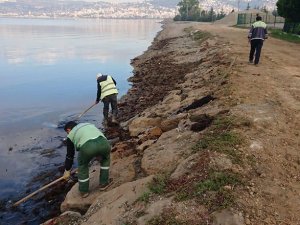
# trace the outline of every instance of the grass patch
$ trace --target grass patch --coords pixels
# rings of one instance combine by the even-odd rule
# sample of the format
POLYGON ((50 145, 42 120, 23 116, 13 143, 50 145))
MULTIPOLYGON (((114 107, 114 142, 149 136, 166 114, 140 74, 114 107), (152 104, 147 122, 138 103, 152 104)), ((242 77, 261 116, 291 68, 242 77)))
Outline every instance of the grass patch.
POLYGON ((197 143, 193 148, 193 151, 197 151, 207 149, 218 152, 223 153, 229 156, 233 163, 241 163, 241 158, 240 154, 236 148, 236 146, 242 143, 241 139, 238 135, 231 131, 225 131, 220 133, 216 132, 210 133, 206 135, 200 140, 197 143))
POLYGON ((229 156, 233 163, 242 164, 241 159, 242 161, 241 155, 237 148, 244 142, 241 136, 235 132, 232 131, 233 128, 242 127, 249 127, 252 125, 250 120, 244 118, 222 115, 220 115, 214 119, 211 126, 210 126, 208 131, 204 133, 203 137, 200 139, 192 149, 195 152, 202 150, 208 150, 223 153, 229 156))
POLYGON ((229 130, 235 125, 234 120, 234 118, 228 116, 226 117, 219 117, 214 120, 212 126, 213 124, 213 129, 216 130, 229 130))
POLYGON ((206 39, 211 36, 211 34, 207 32, 197 31, 194 33, 193 32, 193 36, 194 40, 201 40, 206 39))
POLYGON ((294 43, 298 43, 299 45, 300 41, 300 35, 288 33, 282 32, 282 30, 278 29, 274 29, 270 30, 270 36, 275 38, 283 40, 294 43))
POLYGON ((232 191, 225 190, 221 190, 218 192, 207 192, 204 197, 203 195, 200 199, 199 197, 200 204, 202 204, 206 206, 210 212, 211 212, 227 208, 233 206, 235 202, 235 197, 232 192, 232 191))
POLYGON ((211 171, 206 178, 200 181, 196 181, 190 184, 186 187, 176 192, 175 201, 184 201, 195 198, 201 204, 205 205, 209 211, 213 211, 226 208, 234 205, 235 201, 235 197, 233 194, 233 187, 240 185, 244 183, 239 175, 228 171, 224 172, 211 171), (227 185, 227 189, 223 188, 227 185))
POLYGON ((207 39, 212 36, 210 33, 197 30, 196 31, 193 27, 189 27, 184 29, 184 32, 188 33, 193 39, 193 40, 198 42, 200 44, 207 39))
POLYGON ((149 183, 148 187, 152 193, 158 194, 162 194, 165 193, 166 185, 167 187, 168 178, 169 176, 165 174, 161 174, 161 175, 156 176, 151 183, 149 183))
POLYGON ((232 190, 225 190, 224 187, 227 186, 234 187, 234 186, 242 184, 241 177, 236 174, 228 172, 214 172, 216 171, 210 173, 209 177, 207 179, 196 184, 195 193, 201 203, 205 205, 211 211, 222 209, 232 206, 234 204, 235 200, 232 190))
POLYGON ((212 125, 214 130, 229 130, 235 127, 242 127, 240 126, 246 127, 250 127, 252 124, 252 122, 248 119, 240 117, 224 116, 219 116, 214 120, 212 125))
POLYGON ((184 28, 184 32, 189 33, 193 31, 194 29, 191 25, 190 27, 184 28))
POLYGON ((201 149, 205 149, 210 148, 208 149, 213 150, 219 152, 230 152, 236 145, 240 144, 240 140, 238 136, 234 133, 229 131, 230 132, 214 133, 208 135, 197 143, 197 146, 201 148, 201 149))
POLYGON ((199 45, 205 41, 205 40, 209 39, 212 35, 210 33, 201 31, 196 31, 191 34, 191 35, 194 41, 196 41, 199 45))
POLYGON ((201 182, 196 185, 196 191, 197 195, 201 195, 204 193, 208 191, 220 191, 221 188, 227 185, 229 185, 233 186, 241 183, 240 179, 237 174, 222 172, 212 172, 207 179, 201 182))
MULTIPOLYGON (((300 43, 300 35, 289 33, 283 32, 282 29, 270 28, 269 29, 269 35, 274 38, 280 39, 286 41, 294 43, 300 43)), ((241 29, 245 29, 249 30, 250 29, 250 25, 248 26, 239 26, 236 25, 232 27, 241 29)))
POLYGON ((176 193, 174 200, 179 202, 181 201, 185 201, 190 199, 194 197, 193 195, 194 194, 190 192, 184 189, 185 190, 179 190, 181 191, 177 192, 176 193))
POLYGON ((137 201, 142 202, 149 203, 150 198, 151 194, 150 192, 144 192, 137 200, 137 201))

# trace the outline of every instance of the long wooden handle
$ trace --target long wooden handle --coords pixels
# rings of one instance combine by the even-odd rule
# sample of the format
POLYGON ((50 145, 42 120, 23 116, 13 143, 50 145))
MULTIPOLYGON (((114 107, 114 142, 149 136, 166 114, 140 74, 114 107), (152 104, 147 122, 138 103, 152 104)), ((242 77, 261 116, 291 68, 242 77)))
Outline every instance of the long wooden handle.
POLYGON ((78 120, 87 112, 93 107, 97 104, 95 103, 92 105, 83 112, 77 117, 77 121, 78 120))
POLYGON ((57 183, 62 180, 64 180, 64 177, 61 177, 52 182, 48 184, 37 190, 25 197, 13 204, 13 206, 17 206, 23 202, 27 200, 36 194, 49 187, 57 183))
MULTIPOLYGON (((63 176, 59 178, 44 186, 37 190, 25 197, 13 204, 13 206, 17 206, 23 202, 27 200, 38 193, 47 188, 57 183, 62 180, 64 180, 64 177, 63 176)), ((71 171, 71 174, 75 173, 78 170, 76 169, 75 169, 71 171)))

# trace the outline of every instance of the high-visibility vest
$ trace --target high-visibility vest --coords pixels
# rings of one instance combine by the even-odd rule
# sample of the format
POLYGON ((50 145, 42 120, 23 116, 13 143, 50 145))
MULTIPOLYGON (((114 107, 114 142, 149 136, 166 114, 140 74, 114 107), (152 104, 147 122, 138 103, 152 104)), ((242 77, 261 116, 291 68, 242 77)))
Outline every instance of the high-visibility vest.
POLYGON ((266 23, 265 23, 262 21, 257 21, 253 23, 253 28, 259 28, 257 27, 266 28, 267 27, 266 23))
POLYGON ((87 141, 98 138, 100 136, 104 137, 105 138, 104 134, 92 124, 88 123, 80 123, 74 127, 73 128, 70 132, 67 137, 71 140, 77 150, 87 142, 87 141))
POLYGON ((114 83, 112 77, 108 75, 106 80, 105 81, 101 81, 100 83, 101 89, 101 100, 105 97, 112 94, 117 94, 118 92, 118 91, 115 84, 114 83))

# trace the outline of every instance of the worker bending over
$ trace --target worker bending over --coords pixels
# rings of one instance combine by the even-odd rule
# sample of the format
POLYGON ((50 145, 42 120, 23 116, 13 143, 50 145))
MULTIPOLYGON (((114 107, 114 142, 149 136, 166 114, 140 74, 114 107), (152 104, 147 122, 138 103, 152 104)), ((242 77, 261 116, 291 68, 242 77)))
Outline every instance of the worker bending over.
POLYGON ((83 199, 89 195, 89 169, 88 165, 91 160, 96 157, 101 157, 101 163, 99 181, 100 190, 104 190, 108 187, 109 183, 109 177, 110 155, 111 148, 110 144, 102 132, 92 124, 88 123, 78 123, 71 121, 65 125, 64 130, 68 133, 67 138, 67 153, 65 163, 65 171, 63 177, 67 180, 70 176, 70 171, 72 166, 75 153, 75 148, 78 152, 78 173, 79 191, 83 199))

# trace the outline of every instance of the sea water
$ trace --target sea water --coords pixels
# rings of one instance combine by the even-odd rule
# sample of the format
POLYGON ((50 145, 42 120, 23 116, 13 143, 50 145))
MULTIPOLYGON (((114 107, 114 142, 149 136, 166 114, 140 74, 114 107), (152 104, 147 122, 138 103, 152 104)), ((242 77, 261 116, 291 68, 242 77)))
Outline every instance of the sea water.
MULTIPOLYGON (((162 28, 159 20, 128 20, 106 19, 40 19, 0 18, 0 159, 1 178, 0 189, 0 224, 19 224, 27 220, 31 224, 39 224, 47 215, 47 209, 32 212, 29 205, 37 202, 27 203, 27 209, 11 211, 7 209, 9 204, 26 196, 25 189, 30 190, 38 189, 39 185, 28 187, 33 177, 59 165, 63 164, 66 153, 60 142, 65 136, 63 130, 57 128, 57 124, 62 120, 74 118, 96 101, 96 73, 111 74, 117 82, 120 97, 126 93, 130 86, 127 80, 132 74, 131 59, 143 53, 150 45, 157 33, 162 28), (52 155, 44 154, 55 151, 52 155)), ((102 106, 100 102, 80 119, 85 122, 90 122, 100 125, 102 117, 102 106)), ((52 177, 48 177, 50 183, 52 177)))

